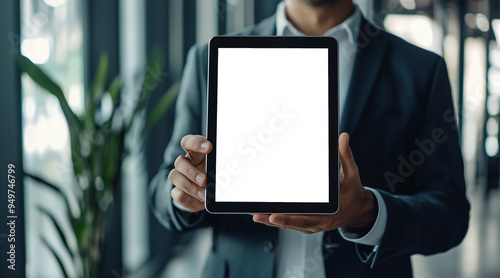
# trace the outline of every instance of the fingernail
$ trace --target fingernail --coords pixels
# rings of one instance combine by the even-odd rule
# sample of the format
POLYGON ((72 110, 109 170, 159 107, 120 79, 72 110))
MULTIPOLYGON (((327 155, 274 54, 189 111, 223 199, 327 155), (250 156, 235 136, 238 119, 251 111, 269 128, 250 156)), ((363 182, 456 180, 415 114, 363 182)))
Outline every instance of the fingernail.
POLYGON ((207 142, 205 142, 201 144, 201 148, 203 151, 207 151, 209 147, 209 143, 207 142))
POLYGON ((205 191, 204 190, 200 190, 199 192, 198 190, 198 194, 199 198, 203 200, 204 202, 205 198, 205 191))
POLYGON ((200 175, 199 173, 196 177, 196 181, 197 181, 199 185, 203 185, 202 184, 204 180, 204 175, 200 173, 200 175))

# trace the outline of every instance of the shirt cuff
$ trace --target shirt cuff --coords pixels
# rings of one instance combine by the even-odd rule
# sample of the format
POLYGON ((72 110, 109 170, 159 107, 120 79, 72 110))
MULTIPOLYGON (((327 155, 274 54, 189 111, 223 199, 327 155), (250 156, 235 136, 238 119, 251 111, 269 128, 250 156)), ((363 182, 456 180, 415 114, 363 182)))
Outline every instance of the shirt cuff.
POLYGON ((378 212, 377 217, 373 226, 371 230, 367 234, 362 237, 356 234, 347 232, 345 229, 341 228, 338 229, 340 234, 345 240, 356 243, 366 245, 374 246, 378 246, 384 234, 386 228, 387 218, 387 208, 385 203, 382 197, 378 191, 368 187, 364 187, 371 191, 375 195, 378 205, 378 212))

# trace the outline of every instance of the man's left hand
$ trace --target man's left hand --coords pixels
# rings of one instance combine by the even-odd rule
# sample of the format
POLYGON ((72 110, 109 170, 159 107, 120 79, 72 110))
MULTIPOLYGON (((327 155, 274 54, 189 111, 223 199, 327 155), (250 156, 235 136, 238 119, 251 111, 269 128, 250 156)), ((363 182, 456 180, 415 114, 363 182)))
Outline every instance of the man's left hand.
POLYGON ((346 133, 342 133, 339 138, 339 154, 341 166, 340 173, 339 210, 336 214, 326 215, 298 215, 276 214, 257 214, 253 215, 254 222, 262 223, 266 225, 285 229, 296 230, 307 234, 332 230, 341 227, 355 231, 359 234, 364 235, 371 229, 375 221, 378 211, 378 207, 376 199, 372 192, 364 188, 360 180, 359 172, 349 145, 349 135, 346 133))

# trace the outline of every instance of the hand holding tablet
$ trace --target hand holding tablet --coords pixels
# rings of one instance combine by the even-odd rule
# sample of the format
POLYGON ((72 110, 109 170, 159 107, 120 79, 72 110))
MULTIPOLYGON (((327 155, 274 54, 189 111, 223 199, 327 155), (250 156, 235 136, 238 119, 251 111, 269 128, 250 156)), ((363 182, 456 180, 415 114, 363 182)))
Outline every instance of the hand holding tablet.
POLYGON ((174 163, 174 168, 169 174, 169 179, 175 186, 171 192, 171 196, 178 206, 182 206, 186 210, 193 212, 197 212, 205 209, 205 187, 207 179, 205 174, 206 154, 213 150, 213 145, 200 135, 185 135, 181 141, 181 146, 186 153, 185 156, 179 156, 174 163))
POLYGON ((371 227, 376 217, 377 203, 372 193, 361 184, 357 167, 349 146, 349 136, 345 133, 338 139, 337 45, 335 39, 324 37, 215 37, 210 43, 207 138, 199 135, 186 135, 180 143, 187 154, 178 158, 168 178, 175 186, 171 193, 175 204, 193 212, 205 209, 212 213, 251 213, 255 221, 266 225, 309 233, 334 229, 340 227, 358 227, 362 230, 371 227), (339 196, 341 207, 340 211, 332 216, 339 208, 339 196), (339 172, 339 155, 342 166, 339 172))
MULTIPOLYGON (((305 233, 312 233, 330 230, 340 227, 350 227, 353 232, 364 234, 371 228, 377 216, 377 203, 372 193, 363 187, 360 180, 357 166, 349 146, 349 136, 344 133, 339 137, 339 155, 342 166, 340 170, 340 185, 342 189, 340 195, 342 207, 336 214, 302 215, 280 214, 253 214, 253 221, 275 227, 295 230, 305 233)), ((172 191, 172 196, 175 201, 184 208, 193 212, 200 211, 204 209, 206 177, 203 168, 206 161, 204 156, 212 150, 212 144, 201 135, 187 135, 182 140, 181 145, 186 152, 186 156, 180 156, 175 164, 175 168, 171 173, 169 177, 175 187, 172 191)))

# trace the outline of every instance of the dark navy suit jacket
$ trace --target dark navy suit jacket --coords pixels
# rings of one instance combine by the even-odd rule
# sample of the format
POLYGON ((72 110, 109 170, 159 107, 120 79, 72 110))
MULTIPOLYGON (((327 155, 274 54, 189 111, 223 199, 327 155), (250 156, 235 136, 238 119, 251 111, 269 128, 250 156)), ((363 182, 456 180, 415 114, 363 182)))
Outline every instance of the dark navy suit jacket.
MULTIPOLYGON (((358 166, 363 185, 377 189, 381 193, 387 208, 387 224, 385 232, 378 248, 351 243, 341 238, 337 230, 325 232, 323 247, 324 260, 316 263, 321 267, 325 266, 327 277, 412 277, 410 256, 414 254, 433 254, 446 251, 460 243, 467 232, 470 206, 466 198, 463 165, 449 80, 444 60, 439 56, 412 45, 372 25, 363 19, 358 40, 358 47, 352 79, 340 127, 341 132, 349 132, 351 139, 350 144, 358 166)), ((211 215, 205 212, 194 214, 182 213, 172 205, 170 193, 172 186, 167 177, 177 156, 185 154, 180 146, 181 137, 188 134, 206 134, 207 45, 192 48, 188 56, 177 102, 175 124, 172 139, 165 152, 165 161, 150 185, 152 207, 159 220, 169 229, 179 231, 206 226, 213 227, 213 245, 203 272, 204 277, 218 278, 273 277, 278 229, 254 223, 250 215, 211 215)), ((242 32, 241 35, 276 35, 275 18, 271 17, 257 25, 242 32)))

